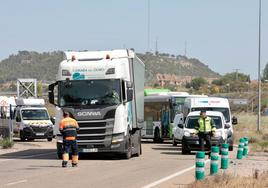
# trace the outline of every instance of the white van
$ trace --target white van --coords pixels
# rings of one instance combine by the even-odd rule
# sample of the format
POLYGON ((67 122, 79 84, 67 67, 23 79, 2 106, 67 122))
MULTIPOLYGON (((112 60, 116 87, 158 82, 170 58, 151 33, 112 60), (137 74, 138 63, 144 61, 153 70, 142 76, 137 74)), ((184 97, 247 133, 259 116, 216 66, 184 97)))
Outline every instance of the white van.
POLYGON ((42 99, 16 99, 16 107, 14 111, 14 114, 12 122, 14 131, 15 134, 19 135, 20 139, 23 141, 27 140, 42 139, 47 139, 48 141, 52 141, 53 135, 53 125, 46 107, 45 106, 45 101, 42 99))
MULTIPOLYGON (((194 129, 200 117, 200 111, 193 111, 195 112, 190 112, 187 117, 184 125, 180 124, 179 123, 178 127, 183 130, 182 132, 181 130, 182 142, 182 154, 186 154, 191 152, 192 151, 196 151, 200 150, 200 147, 199 140, 198 136, 193 135, 195 129, 194 129)), ((212 146, 221 146, 222 143, 226 142, 227 137, 227 129, 230 125, 226 123, 225 118, 221 112, 213 111, 207 111, 206 113, 208 117, 212 118, 214 121, 216 127, 216 131, 215 136, 211 137, 211 142, 212 146)))
POLYGON ((234 136, 233 133, 233 124, 236 124, 236 121, 232 122, 232 117, 231 113, 228 99, 224 98, 214 97, 199 97, 195 98, 186 98, 183 110, 184 117, 186 117, 190 112, 203 110, 210 111, 215 111, 222 112, 223 116, 224 115, 226 123, 229 124, 228 132, 228 137, 227 141, 229 145, 229 150, 232 151, 233 149, 234 136))

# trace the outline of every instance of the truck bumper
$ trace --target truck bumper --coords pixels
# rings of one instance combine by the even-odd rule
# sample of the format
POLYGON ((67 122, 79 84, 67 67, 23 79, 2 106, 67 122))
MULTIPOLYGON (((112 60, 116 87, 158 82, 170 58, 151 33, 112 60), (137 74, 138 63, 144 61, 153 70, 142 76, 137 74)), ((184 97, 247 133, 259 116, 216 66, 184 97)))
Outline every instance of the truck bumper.
MULTIPOLYGON (((125 137, 122 141, 117 143, 111 144, 107 146, 99 147, 95 145, 89 144, 88 145, 83 143, 84 144, 80 144, 78 140, 78 149, 79 153, 107 153, 122 154, 126 152, 127 152, 127 141, 125 137)), ((61 141, 57 141, 57 151, 58 155, 63 153, 63 145, 61 141)))
MULTIPOLYGON (((190 136, 191 137, 186 137, 184 136, 182 140, 182 147, 185 147, 183 148, 189 151, 199 151, 200 149, 199 139, 198 137, 194 137, 190 136)), ((211 145, 214 146, 220 146, 223 142, 224 144, 224 139, 223 141, 222 137, 211 137, 211 145)), ((208 150, 208 147, 207 149, 205 144, 205 149, 208 150)))
POLYGON ((27 127, 23 128, 22 133, 24 137, 24 138, 29 139, 40 139, 53 138, 53 128, 49 126, 47 127, 33 127, 35 128, 31 127, 27 127))

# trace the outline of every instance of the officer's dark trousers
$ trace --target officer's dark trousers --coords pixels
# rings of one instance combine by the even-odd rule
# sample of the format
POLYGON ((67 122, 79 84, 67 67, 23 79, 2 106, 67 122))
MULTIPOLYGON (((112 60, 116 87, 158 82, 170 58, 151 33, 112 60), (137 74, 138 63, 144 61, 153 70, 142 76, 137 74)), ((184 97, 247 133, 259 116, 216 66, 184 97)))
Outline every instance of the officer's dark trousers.
POLYGON ((211 151, 211 133, 200 133, 202 132, 198 133, 199 138, 199 142, 201 151, 205 151, 204 142, 205 140, 206 142, 206 149, 207 147, 208 151, 211 151))

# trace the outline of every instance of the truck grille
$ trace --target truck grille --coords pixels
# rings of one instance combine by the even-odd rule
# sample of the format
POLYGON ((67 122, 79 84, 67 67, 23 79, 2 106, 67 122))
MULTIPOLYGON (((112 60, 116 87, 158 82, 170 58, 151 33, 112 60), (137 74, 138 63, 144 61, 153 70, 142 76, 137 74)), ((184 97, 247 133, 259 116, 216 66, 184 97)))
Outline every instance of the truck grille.
POLYGON ((114 124, 114 120, 109 119, 109 120, 88 121, 82 122, 84 121, 79 121, 78 123, 80 128, 77 134, 77 141, 79 146, 82 147, 90 148, 92 147, 96 148, 105 147, 109 146, 111 143, 113 128, 114 124))

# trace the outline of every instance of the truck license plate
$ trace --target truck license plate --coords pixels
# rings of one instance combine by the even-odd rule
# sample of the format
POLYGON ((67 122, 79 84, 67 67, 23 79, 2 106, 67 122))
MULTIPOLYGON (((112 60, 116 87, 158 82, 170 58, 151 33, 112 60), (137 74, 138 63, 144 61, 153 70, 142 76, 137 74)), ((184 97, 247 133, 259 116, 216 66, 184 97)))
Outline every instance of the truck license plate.
POLYGON ((36 133, 36 136, 44 136, 44 133, 36 133))
POLYGON ((91 148, 89 149, 84 149, 81 151, 88 153, 98 152, 98 149, 96 148, 91 148))

